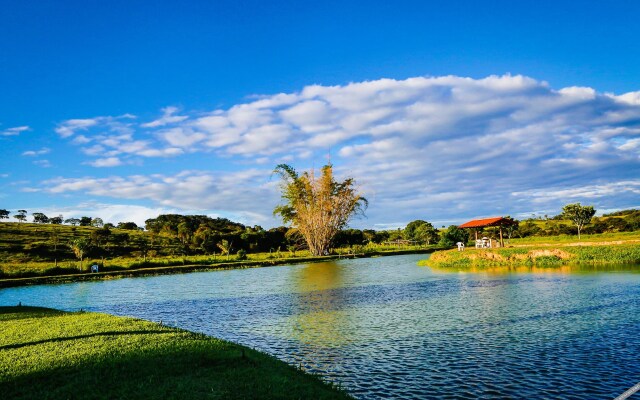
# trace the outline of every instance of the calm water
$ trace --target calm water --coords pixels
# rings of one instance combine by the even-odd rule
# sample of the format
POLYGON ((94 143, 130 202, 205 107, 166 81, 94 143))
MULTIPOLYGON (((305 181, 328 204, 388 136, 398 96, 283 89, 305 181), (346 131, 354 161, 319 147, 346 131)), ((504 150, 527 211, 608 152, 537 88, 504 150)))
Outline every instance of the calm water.
POLYGON ((339 383, 358 398, 526 398, 611 399, 640 380, 640 266, 597 271, 572 269, 511 272, 452 273, 415 265, 422 256, 416 255, 324 263, 31 287, 0 290, 0 305, 29 304, 72 310, 84 309, 139 317, 210 334, 266 351, 289 363, 323 375, 327 380, 339 383))

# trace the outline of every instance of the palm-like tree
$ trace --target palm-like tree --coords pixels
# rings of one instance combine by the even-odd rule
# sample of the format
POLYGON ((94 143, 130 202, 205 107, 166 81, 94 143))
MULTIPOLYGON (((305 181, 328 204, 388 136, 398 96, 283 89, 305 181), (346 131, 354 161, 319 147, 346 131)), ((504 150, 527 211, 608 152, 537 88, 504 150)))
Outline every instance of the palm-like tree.
POLYGON ((90 246, 90 241, 85 238, 79 238, 71 241, 69 245, 76 256, 80 261, 80 271, 84 270, 83 269, 83 259, 90 246))
POLYGON ((284 164, 279 164, 274 171, 282 177, 282 198, 285 204, 277 206, 274 210, 274 215, 280 215, 285 223, 291 223, 293 229, 290 232, 299 234, 304 238, 311 253, 316 256, 327 254, 332 241, 337 233, 346 226, 351 217, 358 214, 363 214, 368 205, 368 201, 359 193, 354 178, 348 178, 341 182, 335 180, 331 163, 322 167, 320 176, 316 178, 314 171, 298 174, 291 166, 284 164))

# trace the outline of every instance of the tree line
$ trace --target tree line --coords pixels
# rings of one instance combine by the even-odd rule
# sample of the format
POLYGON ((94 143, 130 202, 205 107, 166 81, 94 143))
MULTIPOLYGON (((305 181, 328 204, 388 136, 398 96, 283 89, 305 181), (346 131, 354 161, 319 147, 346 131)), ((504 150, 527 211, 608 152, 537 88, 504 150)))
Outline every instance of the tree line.
MULTIPOLYGON (((55 257, 76 257, 83 260, 86 256, 98 257, 135 256, 145 259, 150 256, 172 256, 221 254, 225 255, 264 252, 278 253, 287 252, 294 255, 297 251, 308 248, 306 240, 295 227, 282 226, 266 230, 259 225, 248 226, 222 218, 212 218, 205 215, 188 215, 167 214, 146 220, 144 227, 138 227, 135 223, 103 224, 101 219, 85 217, 63 220, 74 230, 76 226, 93 227, 89 234, 75 234, 62 241, 55 237, 57 231, 52 231, 50 243, 31 243, 23 250, 32 255, 55 257), (121 230, 133 231, 127 233, 121 230)), ((548 235, 626 231, 640 229, 640 210, 625 210, 594 218, 595 208, 578 204, 565 205, 561 214, 541 221, 537 219, 518 220, 508 217, 511 222, 502 228, 507 239, 537 235, 548 235)), ((409 222, 404 229, 388 230, 358 229, 344 227, 336 232, 325 249, 363 246, 369 244, 436 245, 449 247, 460 241, 468 242, 472 233, 454 226, 437 228, 428 221, 419 219, 409 222)), ((484 235, 498 237, 498 227, 484 229, 484 235)), ((45 219, 36 213, 32 214, 43 224, 45 219)), ((59 219, 53 221, 50 217, 46 223, 57 225, 59 219)), ((3 211, 0 215, 8 215, 3 211)))
MULTIPOLYGON (((79 218, 74 217, 65 219, 62 214, 54 217, 49 217, 43 213, 39 212, 35 212, 31 214, 33 223, 50 224, 60 225, 61 224, 65 224, 73 226, 85 226, 115 228, 129 230, 141 230, 143 229, 133 222, 120 222, 115 225, 111 223, 104 223, 103 218, 96 217, 92 218, 87 216, 83 216, 79 218)), ((28 219, 28 214, 27 210, 17 210, 13 217, 20 222, 26 222, 28 219)), ((7 219, 11 217, 11 211, 4 209, 0 209, 0 219, 7 219)))

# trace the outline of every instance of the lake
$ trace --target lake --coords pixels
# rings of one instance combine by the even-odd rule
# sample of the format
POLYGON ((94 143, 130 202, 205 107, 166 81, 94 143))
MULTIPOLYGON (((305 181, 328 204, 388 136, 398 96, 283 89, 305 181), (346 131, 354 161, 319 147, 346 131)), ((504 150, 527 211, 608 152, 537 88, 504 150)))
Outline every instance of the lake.
POLYGON ((526 398, 611 399, 640 381, 640 266, 547 269, 514 271, 452 272, 416 265, 426 255, 408 255, 332 262, 63 284, 0 289, 0 305, 26 304, 70 310, 91 310, 157 321, 231 340, 266 352, 344 387, 357 398, 526 398))

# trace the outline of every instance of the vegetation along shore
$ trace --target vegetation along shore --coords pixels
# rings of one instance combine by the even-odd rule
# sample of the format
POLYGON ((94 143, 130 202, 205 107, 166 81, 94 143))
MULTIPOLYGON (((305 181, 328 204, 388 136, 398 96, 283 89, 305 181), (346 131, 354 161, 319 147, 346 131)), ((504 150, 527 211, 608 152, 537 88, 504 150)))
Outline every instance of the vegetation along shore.
POLYGON ((135 398, 212 398, 346 399, 351 397, 317 378, 263 353, 232 343, 200 334, 141 320, 87 312, 65 312, 43 308, 19 306, 0 308, 0 394, 7 399, 34 398, 94 399, 135 398))
POLYGON ((428 260, 424 260, 421 264, 441 268, 454 268, 458 269, 483 268, 506 266, 520 266, 553 267, 568 265, 640 264, 640 232, 624 234, 603 234, 583 236, 581 242, 570 236, 560 236, 543 240, 512 240, 509 246, 502 248, 468 248, 463 251, 452 250, 438 251, 434 252, 428 260))
MULTIPOLYGON (((259 226, 248 226, 222 218, 211 218, 207 216, 166 214, 146 220, 144 228, 128 221, 114 225, 97 218, 82 217, 65 219, 61 216, 50 218, 39 212, 32 213, 33 222, 27 222, 27 210, 18 210, 19 222, 0 222, 0 287, 45 283, 52 283, 221 269, 253 267, 319 261, 336 258, 421 253, 450 248, 458 242, 470 244, 464 254, 437 253, 430 260, 430 265, 456 265, 463 268, 469 265, 561 265, 578 262, 636 262, 633 238, 640 239, 640 210, 629 209, 593 218, 594 208, 570 204, 557 216, 540 215, 521 220, 506 217, 512 222, 503 229, 507 248, 476 251, 472 249, 475 232, 453 226, 438 228, 424 220, 411 221, 404 229, 379 230, 347 228, 343 217, 334 228, 332 240, 326 238, 316 243, 318 247, 313 251, 299 228, 282 226, 266 230, 259 226), (632 246, 629 251, 620 246, 612 249, 571 249, 549 253, 548 245, 565 245, 573 242, 600 246, 616 242, 632 246), (542 245, 544 249, 510 249, 522 245, 542 245), (98 273, 90 272, 93 265, 98 267, 98 273)), ((483 229, 481 235, 497 240, 501 234, 497 226, 483 229)), ((363 200, 349 192, 347 210, 357 210, 357 202, 363 200)), ((300 212, 281 206, 277 209, 289 218, 300 218, 300 212)), ((302 179, 301 187, 309 186, 309 190, 321 190, 304 180, 307 175, 294 175, 290 183, 302 179)), ((0 209, 0 219, 8 219, 9 211, 0 209)), ((290 198, 301 194, 295 191, 284 190, 290 198)))

